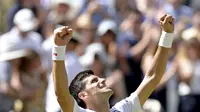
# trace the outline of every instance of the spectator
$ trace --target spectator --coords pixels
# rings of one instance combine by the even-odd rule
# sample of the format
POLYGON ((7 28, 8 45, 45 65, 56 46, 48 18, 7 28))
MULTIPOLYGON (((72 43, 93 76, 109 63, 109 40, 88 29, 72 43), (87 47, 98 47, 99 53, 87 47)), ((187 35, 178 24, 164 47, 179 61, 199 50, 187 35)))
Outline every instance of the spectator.
POLYGON ((42 54, 41 44, 42 40, 41 35, 33 31, 35 29, 37 22, 37 20, 34 15, 32 11, 28 9, 22 9, 15 15, 14 19, 15 27, 12 28, 11 31, 8 32, 4 34, 0 37, 0 43, 1 49, 0 47, 0 52, 4 52, 6 45, 5 43, 11 43, 16 45, 15 47, 19 49, 24 48, 29 48, 33 49, 40 54, 42 54))
POLYGON ((17 71, 19 75, 21 82, 21 86, 23 87, 16 87, 15 89, 19 92, 20 96, 24 96, 22 95, 27 94, 30 96, 23 98, 25 97, 19 98, 21 99, 23 104, 23 108, 22 111, 27 112, 44 112, 45 110, 45 93, 47 85, 47 76, 46 71, 42 68, 40 56, 36 52, 32 51, 28 51, 29 53, 29 55, 25 57, 20 58, 17 71))
POLYGON ((148 40, 148 36, 147 34, 143 34, 145 35, 143 39, 142 36, 143 32, 141 27, 142 21, 142 14, 137 10, 133 10, 133 11, 129 13, 129 15, 122 23, 120 27, 121 27, 121 32, 118 37, 117 39, 118 49, 117 49, 120 68, 125 76, 125 81, 128 94, 132 94, 133 90, 134 92, 141 82, 143 75, 143 73, 141 67, 141 56, 143 52, 147 46, 149 41, 148 40), (134 49, 134 46, 138 46, 136 47, 134 49))
MULTIPOLYGON (((0 53, 0 73, 1 71, 0 78, 0 111, 3 112, 8 112, 14 109, 14 102, 19 96, 17 95, 19 95, 16 89, 15 90, 12 84, 11 85, 12 76, 12 72, 15 72, 15 68, 12 68, 12 64, 13 66, 14 61, 6 61, 9 60, 13 60, 13 58, 15 59, 16 57, 8 57, 8 55, 4 55, 3 53, 0 53)), ((12 51, 10 50, 14 48, 13 47, 11 44, 10 47, 7 47, 5 52, 10 51, 12 51)), ((17 80, 18 82, 20 81, 18 80, 17 80)), ((13 56, 15 56, 14 54, 13 56)))
POLYGON ((89 15, 92 19, 92 21, 95 25, 99 25, 99 24, 103 19, 112 17, 113 16, 109 15, 108 11, 108 7, 107 7, 104 5, 99 2, 101 1, 95 0, 89 0, 87 1, 83 0, 85 1, 83 5, 83 9, 82 7, 81 14, 79 15, 85 14, 89 15))
POLYGON ((13 21, 14 17, 17 12, 23 8, 27 7, 25 8, 31 8, 32 6, 33 5, 31 0, 15 0, 15 2, 16 2, 10 10, 9 9, 8 16, 8 22, 9 30, 11 30, 13 26, 15 26, 14 22, 13 21))
POLYGON ((70 26, 72 25, 69 17, 69 13, 71 6, 69 0, 56 0, 54 1, 53 1, 52 5, 52 9, 48 15, 48 20, 52 21, 53 24, 58 24, 63 25, 68 24, 70 26))
POLYGON ((194 38, 182 43, 184 45, 181 47, 179 57, 177 61, 178 65, 177 70, 179 82, 179 86, 178 91, 179 91, 180 99, 179 111, 182 112, 196 112, 200 111, 199 105, 200 105, 199 99, 200 91, 199 87, 200 77, 199 67, 200 67, 199 61, 200 57, 199 53, 200 45, 199 41, 196 39, 194 38), (195 99, 197 100, 192 100, 195 99), (188 105, 189 104, 191 105, 188 105))
MULTIPOLYGON (((91 50, 94 51, 95 51, 100 54, 102 58, 103 56, 104 62, 107 62, 106 66, 111 70, 115 62, 115 53, 112 54, 111 51, 113 49, 109 49, 109 48, 112 44, 116 42, 117 31, 117 27, 114 21, 110 20, 105 20, 101 22, 97 30, 97 35, 96 42, 91 44, 87 47, 85 51, 86 51, 85 55, 84 55, 80 57, 80 61, 83 66, 87 67, 92 64, 94 58, 93 58, 95 54, 88 53, 90 48, 95 48, 91 50), (86 60, 89 59, 90 61, 86 60)), ((114 46, 115 48, 115 45, 114 46)))
POLYGON ((42 36, 43 34, 43 25, 45 20, 46 14, 44 9, 40 4, 40 0, 17 0, 14 2, 16 2, 13 7, 9 10, 8 15, 8 29, 9 31, 15 26, 14 19, 15 14, 20 10, 24 8, 31 9, 33 12, 35 16, 38 20, 38 22, 34 30, 41 34, 42 36))
POLYGON ((25 99, 32 98, 33 94, 34 95, 33 91, 31 91, 29 90, 31 89, 23 87, 25 86, 22 82, 19 67, 20 69, 20 63, 21 65, 25 64, 20 62, 21 58, 25 57, 30 55, 30 53, 25 50, 17 50, 13 44, 6 43, 8 44, 6 45, 10 45, 6 48, 5 52, 1 53, 0 58, 1 58, 0 62, 1 68, 1 79, 0 84, 1 82, 0 90, 1 90, 0 94, 1 100, 0 111, 2 112, 6 112, 10 111, 14 109, 14 101, 17 99, 25 99))
POLYGON ((80 15, 77 19, 76 24, 76 31, 79 32, 82 37, 82 39, 83 47, 82 45, 79 51, 81 52, 78 54, 82 55, 85 50, 86 47, 94 42, 95 42, 96 31, 96 27, 92 21, 92 19, 90 15, 86 14, 84 14, 80 15))
POLYGON ((115 20, 118 26, 119 26, 124 19, 128 16, 130 9, 134 9, 136 7, 136 3, 135 2, 137 1, 133 0, 116 0, 115 3, 115 14, 113 19, 115 20))
POLYGON ((192 17, 192 27, 188 29, 185 30, 182 34, 182 36, 184 40, 188 40, 192 38, 196 38, 195 37, 199 40, 200 40, 200 32, 199 34, 200 28, 200 20, 199 22, 200 16, 200 9, 199 9, 195 10, 195 11, 192 17))

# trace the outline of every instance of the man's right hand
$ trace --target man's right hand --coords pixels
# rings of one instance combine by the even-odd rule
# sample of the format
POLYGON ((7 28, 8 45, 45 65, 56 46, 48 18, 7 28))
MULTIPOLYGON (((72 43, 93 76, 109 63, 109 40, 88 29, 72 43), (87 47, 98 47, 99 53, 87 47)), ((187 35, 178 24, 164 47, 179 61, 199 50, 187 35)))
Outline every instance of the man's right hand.
POLYGON ((162 30, 163 30, 168 33, 173 33, 174 31, 174 18, 170 15, 165 14, 165 16, 164 14, 161 18, 160 16, 159 22, 162 28, 162 30))
POLYGON ((54 32, 54 36, 53 34, 54 40, 54 44, 58 46, 63 46, 67 45, 70 40, 72 37, 73 30, 69 27, 67 26, 63 26, 63 27, 55 29, 54 32))

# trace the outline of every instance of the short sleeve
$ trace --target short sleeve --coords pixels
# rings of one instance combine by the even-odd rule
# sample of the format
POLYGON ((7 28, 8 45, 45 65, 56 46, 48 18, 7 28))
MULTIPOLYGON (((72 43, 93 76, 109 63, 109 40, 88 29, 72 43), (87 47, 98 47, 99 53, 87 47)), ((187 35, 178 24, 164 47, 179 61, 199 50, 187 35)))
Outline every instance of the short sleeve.
POLYGON ((129 112, 142 112, 142 110, 139 100, 138 96, 135 92, 133 93, 128 97, 119 102, 115 105, 113 107, 111 110, 111 112, 115 111, 118 110, 116 111, 129 112))

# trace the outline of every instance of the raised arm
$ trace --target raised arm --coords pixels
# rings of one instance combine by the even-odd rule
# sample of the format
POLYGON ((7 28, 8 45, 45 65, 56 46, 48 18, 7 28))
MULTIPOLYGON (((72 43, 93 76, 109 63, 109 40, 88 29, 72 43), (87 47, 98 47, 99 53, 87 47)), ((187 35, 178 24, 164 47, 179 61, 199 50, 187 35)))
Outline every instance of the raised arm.
POLYGON ((54 83, 55 91, 57 97, 58 103, 59 103, 61 107, 63 112, 73 112, 73 110, 74 102, 72 97, 70 94, 68 87, 68 80, 66 71, 65 66, 64 60, 65 56, 65 52, 66 46, 70 40, 72 36, 72 29, 66 26, 67 27, 62 27, 55 30, 54 33, 54 44, 55 44, 53 48, 52 54, 53 62, 53 71, 52 69, 54 83))
POLYGON ((159 46, 153 59, 151 63, 150 64, 149 68, 142 82, 136 91, 136 92, 138 95, 140 102, 141 105, 143 105, 150 95, 153 92, 157 85, 160 81, 165 71, 168 59, 168 55, 170 50, 173 39, 172 34, 174 30, 174 19, 172 16, 168 15, 163 15, 160 19, 159 21, 163 31, 160 39, 159 46))

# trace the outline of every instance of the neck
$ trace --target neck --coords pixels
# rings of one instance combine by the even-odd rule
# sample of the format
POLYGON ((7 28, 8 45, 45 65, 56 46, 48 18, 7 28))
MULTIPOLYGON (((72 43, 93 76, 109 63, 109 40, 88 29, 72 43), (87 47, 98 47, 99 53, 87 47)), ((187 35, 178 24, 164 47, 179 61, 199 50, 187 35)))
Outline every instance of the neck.
POLYGON ((108 101, 104 102, 99 103, 99 101, 97 105, 97 103, 90 105, 87 106, 87 109, 94 110, 96 111, 94 112, 110 112, 110 108, 109 103, 108 101))

